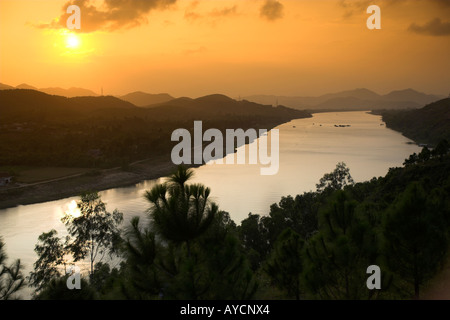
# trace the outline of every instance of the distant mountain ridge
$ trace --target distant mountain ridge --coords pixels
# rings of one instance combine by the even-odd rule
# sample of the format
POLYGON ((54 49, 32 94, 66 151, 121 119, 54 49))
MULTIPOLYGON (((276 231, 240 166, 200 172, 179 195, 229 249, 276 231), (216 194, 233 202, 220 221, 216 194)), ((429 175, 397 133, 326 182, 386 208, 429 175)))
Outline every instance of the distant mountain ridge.
POLYGON ((40 119, 57 119, 67 117, 75 117, 84 113, 108 109, 139 109, 130 103, 111 96, 83 97, 74 97, 70 98, 54 95, 50 95, 40 91, 28 89, 15 89, 13 90, 0 90, 0 103, 1 101, 0 111, 2 114, 2 122, 35 120, 40 119))
POLYGON ((81 88, 72 87, 68 89, 65 89, 57 87, 53 87, 49 88, 44 88, 38 89, 39 91, 52 95, 56 95, 68 97, 72 97, 91 96, 97 96, 99 95, 92 91, 87 89, 81 88))
POLYGON ((141 91, 137 91, 122 96, 118 96, 118 98, 122 99, 122 100, 130 102, 137 106, 144 107, 149 106, 155 104, 167 102, 174 99, 175 98, 166 93, 154 94, 146 93, 141 91))
POLYGON ((68 89, 64 89, 59 87, 39 88, 23 83, 15 87, 8 85, 0 83, 0 90, 23 89, 34 90, 43 92, 51 95, 55 95, 67 97, 72 98, 70 97, 93 96, 98 96, 98 94, 88 89, 72 87, 68 89))
POLYGON ((184 121, 188 119, 219 119, 246 117, 256 120, 264 118, 276 120, 310 117, 310 113, 281 106, 275 108, 269 105, 263 105, 247 101, 238 101, 223 95, 215 94, 193 99, 184 97, 170 100, 171 101, 151 105, 147 108, 139 107, 129 102, 112 96, 80 97, 69 98, 61 96, 47 94, 40 91, 28 89, 14 89, 12 90, 0 90, 0 111, 2 115, 3 121, 27 121, 41 119, 60 119, 69 117, 73 119, 81 117, 92 116, 105 118, 122 117, 150 117, 154 119, 166 121, 184 121))
POLYGON ((313 97, 291 96, 256 95, 245 97, 245 99, 259 103, 268 104, 274 104, 279 103, 293 108, 312 111, 323 110, 366 110, 418 108, 424 105, 438 100, 444 98, 443 96, 433 95, 422 93, 412 89, 398 90, 382 95, 365 88, 357 88, 359 89, 350 90, 313 97))
POLYGON ((186 97, 177 98, 167 102, 149 106, 149 110, 163 110, 170 112, 171 116, 179 119, 190 118, 194 115, 201 115, 202 119, 225 119, 231 117, 249 117, 256 121, 260 118, 286 119, 289 118, 293 119, 298 118, 312 117, 309 113, 303 110, 298 110, 280 105, 276 108, 269 105, 265 105, 245 100, 238 101, 221 94, 213 94, 194 99, 186 97))
POLYGON ((15 87, 11 86, 1 83, 0 84, 0 90, 4 90, 15 89, 15 87))
MULTIPOLYGON (((0 90, 22 89, 26 89, 39 91, 50 95, 54 95, 66 97, 70 98, 75 97, 96 96, 100 96, 100 95, 88 89, 83 88, 73 87, 66 89, 58 87, 39 88, 23 83, 15 87, 6 84, 0 83, 0 90)), ((128 94, 116 97, 120 99, 131 103, 137 106, 142 107, 146 107, 155 104, 167 102, 175 98, 166 93, 153 94, 140 91, 136 91, 128 94)))
POLYGON ((39 90, 39 89, 33 86, 29 85, 25 83, 23 83, 18 85, 14 88, 19 89, 26 89, 35 90, 39 90))

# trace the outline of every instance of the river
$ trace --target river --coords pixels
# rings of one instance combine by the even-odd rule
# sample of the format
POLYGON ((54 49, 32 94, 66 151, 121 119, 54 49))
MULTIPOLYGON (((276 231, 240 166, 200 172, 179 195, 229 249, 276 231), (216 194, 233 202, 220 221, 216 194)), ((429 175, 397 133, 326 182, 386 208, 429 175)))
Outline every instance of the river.
MULTIPOLYGON (((233 220, 238 224, 251 212, 263 215, 268 214, 270 205, 279 201, 282 196, 295 195, 315 189, 315 185, 324 174, 332 171, 338 162, 345 162, 350 169, 350 173, 356 182, 369 180, 373 177, 384 176, 390 167, 402 166, 403 160, 413 153, 421 150, 398 132, 386 128, 380 117, 363 112, 316 113, 312 118, 294 120, 288 123, 278 126, 280 139, 279 150, 279 172, 275 175, 260 175, 260 165, 231 165, 217 164, 207 165, 196 168, 193 182, 200 182, 211 188, 211 195, 221 209, 229 212, 233 220), (334 125, 351 125, 344 127, 338 127, 334 125)), ((61 235, 65 235, 65 227, 60 221, 63 214, 78 198, 72 197, 54 201, 11 208, 0 210, 0 234, 6 244, 6 250, 9 257, 8 262, 20 258, 25 267, 24 272, 27 276, 30 272, 37 257, 34 252, 34 247, 40 234, 54 229, 61 235)), ((149 206, 143 196, 144 192, 160 180, 148 180, 133 186, 102 191, 100 194, 109 211, 116 209, 124 213, 124 226, 134 216, 146 217, 145 211, 149 206)))

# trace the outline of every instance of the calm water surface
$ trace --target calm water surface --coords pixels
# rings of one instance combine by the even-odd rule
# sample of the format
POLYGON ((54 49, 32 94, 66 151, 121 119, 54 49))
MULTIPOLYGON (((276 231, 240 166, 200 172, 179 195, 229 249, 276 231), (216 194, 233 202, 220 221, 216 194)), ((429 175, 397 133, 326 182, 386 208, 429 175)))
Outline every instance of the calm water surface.
MULTIPOLYGON (((356 182, 369 180, 373 177, 384 176, 390 167, 400 166, 409 155, 420 150, 418 146, 409 144, 410 140, 398 133, 385 127, 380 117, 361 112, 316 113, 313 118, 294 120, 278 127, 280 135, 280 161, 278 174, 271 176, 260 176, 260 165, 223 165, 215 164, 203 166, 195 169, 194 182, 200 182, 211 188, 213 198, 222 210, 228 211, 237 224, 250 213, 268 214, 270 205, 279 201, 282 196, 299 194, 315 189, 315 185, 324 174, 333 170, 338 162, 344 161, 350 169, 351 174, 356 182), (350 125, 350 127, 335 127, 335 125, 350 125)), ((10 262, 14 259, 20 258, 25 266, 25 274, 32 270, 33 264, 37 257, 33 250, 39 235, 52 229, 56 229, 60 235, 65 235, 65 228, 60 219, 72 201, 77 201, 77 196, 54 201, 0 210, 0 234, 6 243, 6 249, 10 262)), ((130 187, 110 189, 100 193, 102 199, 107 205, 108 212, 116 208, 124 213, 124 225, 128 224, 129 220, 136 215, 146 218, 145 210, 149 207, 143 196, 144 192, 161 180, 149 180, 130 187)))

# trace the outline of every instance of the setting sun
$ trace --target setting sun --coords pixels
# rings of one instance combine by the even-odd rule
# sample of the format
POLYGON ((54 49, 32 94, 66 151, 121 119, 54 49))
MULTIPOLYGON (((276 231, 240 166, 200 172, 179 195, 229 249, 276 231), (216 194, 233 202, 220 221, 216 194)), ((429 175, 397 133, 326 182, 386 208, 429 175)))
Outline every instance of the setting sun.
POLYGON ((80 47, 81 43, 79 36, 78 36, 74 34, 68 34, 66 37, 66 47, 72 49, 76 49, 80 47))

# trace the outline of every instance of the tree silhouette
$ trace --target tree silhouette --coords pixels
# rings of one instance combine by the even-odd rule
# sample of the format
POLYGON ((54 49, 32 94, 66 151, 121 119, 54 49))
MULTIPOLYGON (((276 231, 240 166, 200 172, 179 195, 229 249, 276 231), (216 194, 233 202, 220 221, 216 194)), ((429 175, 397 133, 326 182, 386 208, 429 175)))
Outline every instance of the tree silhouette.
POLYGON ((356 213, 357 202, 351 199, 345 191, 339 190, 334 194, 334 198, 325 210, 319 212, 319 232, 309 239, 305 251, 305 281, 312 293, 323 299, 360 299, 366 297, 370 297, 366 286, 366 268, 374 263, 377 257, 377 244, 374 232, 363 218, 356 213))
POLYGON ((126 233, 126 239, 124 243, 124 256, 126 260, 127 273, 130 283, 123 288, 125 295, 135 299, 143 299, 154 298, 160 293, 162 285, 159 280, 158 271, 155 265, 155 261, 158 251, 158 245, 154 233, 150 232, 149 228, 140 228, 140 217, 133 217, 126 233))
POLYGON ((413 286, 415 299, 419 298, 420 292, 420 288, 434 273, 444 258, 447 250, 448 244, 446 236, 446 226, 445 219, 436 204, 431 201, 420 184, 416 182, 412 182, 393 204, 388 209, 384 227, 384 234, 386 241, 384 250, 387 258, 388 266, 402 279, 413 286))
POLYGON ((94 289, 86 279, 82 278, 80 280, 80 285, 83 290, 67 290, 67 281, 68 275, 62 277, 52 278, 38 294, 36 295, 35 300, 94 300, 96 297, 96 293, 94 289))
POLYGON ((298 300, 300 299, 301 289, 301 276, 303 269, 303 251, 304 241, 300 235, 289 228, 280 235, 270 256, 264 268, 266 272, 277 286, 282 289, 286 290, 289 295, 294 297, 298 300))
POLYGON ((273 220, 268 217, 259 217, 261 215, 249 213, 248 217, 241 222, 237 229, 240 240, 250 260, 253 270, 257 270, 260 266, 261 262, 265 260, 270 251, 270 246, 268 230, 266 227, 273 220))
POLYGON ((101 199, 97 192, 89 192, 81 195, 81 199, 77 204, 81 214, 77 217, 67 212, 63 216, 62 221, 66 226, 71 237, 73 237, 72 241, 68 244, 68 248, 72 254, 75 262, 84 259, 89 253, 91 276, 94 272, 94 264, 99 254, 103 256, 107 251, 110 255, 116 254, 121 240, 119 226, 123 219, 123 214, 115 209, 112 214, 106 211, 106 205, 101 199))
POLYGON ((14 262, 9 266, 5 265, 7 257, 5 250, 5 244, 0 236, 0 300, 18 299, 17 292, 25 286, 25 280, 21 272, 22 266, 19 259, 14 262))
POLYGON ((431 152, 426 146, 424 147, 423 147, 421 151, 418 155, 418 160, 421 162, 425 162, 429 160, 431 156, 431 152))
POLYGON ((41 234, 38 239, 38 244, 35 245, 35 251, 39 258, 34 264, 34 272, 30 272, 30 284, 40 290, 53 278, 61 276, 61 271, 59 268, 60 265, 65 264, 64 254, 68 253, 61 239, 57 237, 57 231, 54 229, 46 233, 41 234))
POLYGON ((354 181, 350 173, 350 169, 346 165, 344 162, 339 162, 336 166, 335 170, 333 172, 325 174, 320 180, 318 184, 316 184, 317 192, 322 192, 326 190, 331 190, 331 191, 343 189, 346 185, 353 185, 354 181))
POLYGON ((187 248, 188 256, 190 256, 190 242, 205 232, 213 221, 214 217, 218 211, 218 206, 209 199, 210 193, 210 189, 200 184, 187 185, 186 183, 193 175, 192 169, 188 169, 183 166, 178 166, 177 170, 169 177, 166 183, 155 185, 151 190, 146 192, 145 197, 151 204, 150 213, 156 232, 166 239, 175 243, 185 243, 187 248))
POLYGON ((450 145, 448 141, 446 139, 442 139, 437 145, 431 152, 434 157, 438 157, 441 162, 443 158, 450 150, 450 145))
POLYGON ((215 217, 209 229, 199 239, 196 247, 197 251, 198 259, 204 267, 201 269, 206 280, 207 290, 203 296, 206 299, 222 300, 229 299, 242 299, 247 300, 252 298, 258 288, 258 284, 250 267, 250 263, 244 253, 244 251, 236 233, 236 227, 234 223, 230 218, 228 212, 220 211, 215 217))

